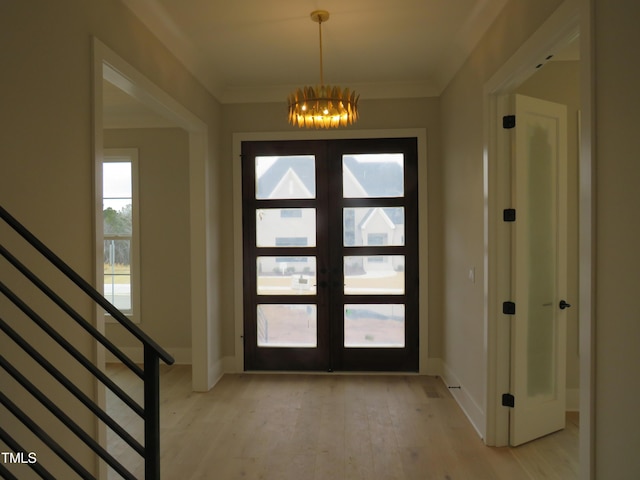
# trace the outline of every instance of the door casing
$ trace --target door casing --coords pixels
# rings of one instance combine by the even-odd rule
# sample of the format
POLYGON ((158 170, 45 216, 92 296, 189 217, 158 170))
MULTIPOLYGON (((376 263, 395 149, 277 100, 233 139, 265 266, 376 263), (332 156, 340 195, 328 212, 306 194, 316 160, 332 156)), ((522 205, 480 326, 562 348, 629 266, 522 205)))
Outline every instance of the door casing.
MULTIPOLYGON (((422 128, 404 129, 341 130, 331 131, 262 132, 246 133, 237 133, 233 135, 233 174, 233 224, 234 238, 242 239, 242 175, 240 158, 242 141, 311 140, 390 138, 415 137, 418 142, 418 181, 419 185, 418 200, 419 205, 428 205, 427 162, 427 131, 422 128)), ((421 279, 419 287, 419 374, 440 375, 440 359, 430 359, 428 349, 428 231, 427 226, 428 208, 419 208, 418 233, 420 240, 419 263, 419 274, 421 279)), ((226 370, 232 372, 244 372, 243 317, 243 284, 242 273, 243 255, 242 242, 236 241, 234 245, 234 323, 234 336, 235 354, 226 360, 226 370)))
POLYGON ((501 395, 509 389, 509 337, 507 325, 498 319, 504 292, 508 291, 508 265, 504 256, 499 254, 508 243, 502 224, 502 210, 498 209, 509 202, 508 189, 510 177, 501 129, 496 120, 507 113, 506 97, 535 72, 537 65, 543 64, 550 51, 556 51, 580 34, 581 69, 580 80, 581 93, 580 156, 579 228, 580 242, 579 262, 580 316, 580 479, 592 479, 594 474, 594 394, 595 390, 594 369, 594 311, 592 303, 594 288, 594 268, 593 255, 594 235, 593 180, 593 151, 592 147, 594 120, 592 64, 593 60, 592 7, 590 0, 578 0, 564 2, 549 18, 484 85, 484 191, 486 200, 484 220, 485 228, 484 283, 485 289, 484 323, 487 343, 486 354, 486 380, 485 423, 478 428, 483 432, 486 445, 503 446, 508 444, 508 412, 501 405, 501 395))

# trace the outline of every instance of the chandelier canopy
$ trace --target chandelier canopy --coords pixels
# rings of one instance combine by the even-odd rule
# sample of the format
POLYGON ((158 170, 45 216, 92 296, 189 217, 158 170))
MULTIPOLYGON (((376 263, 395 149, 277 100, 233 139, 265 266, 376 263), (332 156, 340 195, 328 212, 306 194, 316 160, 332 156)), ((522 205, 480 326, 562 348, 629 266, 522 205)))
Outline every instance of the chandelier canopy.
POLYGON ((348 89, 324 84, 323 69, 322 30, 322 23, 329 19, 329 12, 322 10, 317 10, 311 13, 311 19, 319 24, 320 64, 320 84, 315 86, 307 86, 297 89, 289 95, 288 103, 289 107, 289 121, 293 126, 312 128, 335 128, 352 124, 357 120, 358 116, 357 104, 359 97, 355 92, 348 89))

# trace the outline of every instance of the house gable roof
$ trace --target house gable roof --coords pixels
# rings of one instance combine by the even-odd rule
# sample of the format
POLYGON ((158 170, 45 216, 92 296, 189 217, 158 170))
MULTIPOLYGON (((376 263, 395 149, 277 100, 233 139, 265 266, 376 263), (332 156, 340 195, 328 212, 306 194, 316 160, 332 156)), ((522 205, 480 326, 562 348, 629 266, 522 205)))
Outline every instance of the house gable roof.
MULTIPOLYGON (((356 189, 361 190, 368 196, 375 197, 391 197, 398 196, 397 185, 404 185, 403 168, 399 164, 391 162, 361 162, 352 156, 344 156, 344 164, 353 177, 352 181, 357 182, 356 189)), ((268 198, 277 187, 287 173, 291 169, 312 195, 315 190, 315 177, 314 162, 303 156, 287 156, 278 158, 258 179, 257 186, 257 194, 259 198, 268 198)))
POLYGON ((349 169, 357 180, 362 185, 368 196, 375 197, 391 197, 398 196, 397 185, 404 185, 403 172, 402 166, 393 162, 361 162, 352 156, 344 156, 344 163, 349 169))
POLYGON ((270 198, 272 194, 283 180, 289 171, 295 175, 304 186, 309 193, 311 197, 315 196, 315 175, 314 162, 307 157, 303 156, 287 156, 280 157, 258 178, 256 187, 257 191, 257 198, 270 198))
POLYGON ((404 224, 404 210, 400 207, 385 207, 381 208, 377 207, 375 208, 371 208, 367 213, 360 221, 357 227, 361 229, 366 228, 366 227, 371 218, 378 209, 378 214, 382 215, 384 220, 391 226, 395 227, 395 226, 404 224))
POLYGON ((314 195, 291 167, 290 167, 269 195, 269 198, 276 198, 280 199, 285 198, 313 198, 314 195))
POLYGON ((376 208, 371 208, 363 218, 359 225, 359 229, 366 229, 371 221, 375 216, 380 216, 390 229, 395 229, 396 225, 385 211, 390 209, 385 209, 378 207, 374 207, 376 208))

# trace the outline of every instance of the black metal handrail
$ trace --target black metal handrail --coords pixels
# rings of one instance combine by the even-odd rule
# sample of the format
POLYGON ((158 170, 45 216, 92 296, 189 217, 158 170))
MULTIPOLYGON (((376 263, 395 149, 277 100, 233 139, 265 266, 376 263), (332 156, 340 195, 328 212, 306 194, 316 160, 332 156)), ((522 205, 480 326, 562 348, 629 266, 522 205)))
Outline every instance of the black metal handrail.
POLYGON ((51 263, 57 268, 90 297, 95 302, 127 329, 131 333, 144 345, 148 345, 162 361, 169 365, 173 364, 174 360, 172 356, 167 352, 142 330, 111 303, 67 264, 61 259, 25 227, 12 216, 0 205, 0 217, 46 258, 51 263))
MULTIPOLYGON (((111 380, 98 368, 2 282, 0 282, 0 292, 94 376, 144 420, 144 447, 111 417, 4 321, 0 317, 0 329, 86 407, 145 459, 145 479, 156 480, 160 478, 159 401, 159 360, 169 365, 174 363, 173 357, 169 354, 30 232, 0 205, 0 217, 34 248, 142 343, 144 350, 144 364, 142 369, 137 365, 23 264, 4 247, 0 244, 0 254, 98 342, 144 381, 144 403, 142 407, 111 380)), ((125 479, 134 479, 134 476, 25 377, 4 356, 0 355, 0 366, 109 465, 125 479)), ((0 391, 0 403, 37 436, 68 465, 83 478, 95 478, 24 412, 0 391)), ((0 439, 15 451, 21 446, 5 431, 0 429, 0 439)), ((54 478, 39 463, 29 464, 42 478, 54 478)), ((10 479, 15 477, 1 464, 0 475, 10 479)))
MULTIPOLYGON (((26 450, 6 431, 0 427, 0 439, 10 448, 15 452, 23 452, 26 450)), ((37 463, 30 464, 33 470, 42 478, 46 480, 56 480, 52 474, 41 465, 37 463)), ((3 464, 0 464, 0 476, 6 480, 18 480, 3 464)))

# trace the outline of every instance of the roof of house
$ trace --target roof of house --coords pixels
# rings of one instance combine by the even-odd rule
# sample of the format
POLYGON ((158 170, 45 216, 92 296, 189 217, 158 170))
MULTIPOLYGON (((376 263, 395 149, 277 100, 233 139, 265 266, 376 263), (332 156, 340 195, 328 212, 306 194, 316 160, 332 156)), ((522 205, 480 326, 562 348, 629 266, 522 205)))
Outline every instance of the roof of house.
POLYGON ((400 225, 404 224, 404 212, 402 208, 395 207, 387 208, 371 208, 367 213, 361 220, 358 225, 359 228, 363 229, 370 220, 376 213, 382 215, 384 220, 389 222, 393 225, 400 225))
MULTIPOLYGON (((391 162, 387 163, 379 162, 361 162, 351 156, 344 156, 344 163, 367 194, 373 197, 388 197, 399 196, 402 192, 398 191, 397 185, 403 185, 403 168, 399 164, 391 162)), ((257 186, 257 197, 262 198, 268 198, 270 194, 276 187, 289 169, 293 169, 295 173, 310 192, 315 192, 315 173, 314 162, 309 157, 297 156, 287 156, 278 158, 258 179, 257 186)))
POLYGON ((315 192, 315 168, 313 160, 309 157, 297 156, 287 156, 278 158, 262 175, 258 177, 256 194, 258 198, 268 198, 289 170, 291 168, 305 186, 309 192, 315 192))
POLYGON ((355 157, 345 156, 344 163, 367 193, 370 197, 392 197, 402 195, 402 191, 398 191, 398 185, 403 185, 403 169, 401 165, 391 162, 360 162, 355 157))

